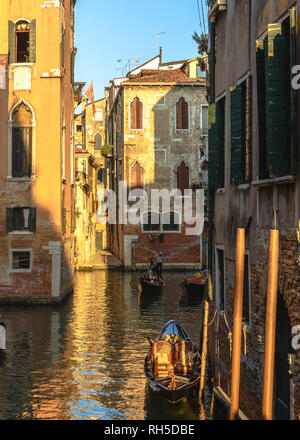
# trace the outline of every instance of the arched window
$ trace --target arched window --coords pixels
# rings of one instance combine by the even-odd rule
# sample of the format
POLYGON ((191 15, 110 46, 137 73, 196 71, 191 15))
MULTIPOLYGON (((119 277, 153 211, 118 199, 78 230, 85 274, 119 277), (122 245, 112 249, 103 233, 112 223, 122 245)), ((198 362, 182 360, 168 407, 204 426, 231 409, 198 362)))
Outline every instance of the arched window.
POLYGON ((143 169, 138 162, 135 162, 130 171, 130 188, 133 189, 142 189, 144 185, 143 184, 144 171, 143 169))
POLYGON ((94 138, 95 142, 95 151, 97 151, 101 150, 102 144, 102 137, 100 133, 97 133, 94 138))
POLYGON ((172 211, 170 212, 166 212, 162 214, 162 230, 165 232, 180 232, 181 219, 181 215, 177 212, 172 211))
POLYGON ((185 189, 189 189, 189 170, 188 165, 187 167, 183 161, 182 161, 180 165, 177 169, 177 188, 181 191, 182 195, 184 195, 184 191, 185 189))
POLYGON ((15 23, 9 21, 9 63, 23 63, 30 62, 34 63, 36 60, 36 20, 30 21, 23 19, 15 23))
POLYGON ((160 232, 160 215, 158 212, 154 211, 151 211, 143 213, 142 222, 142 228, 143 232, 160 232))
POLYGON ((181 97, 176 104, 176 129, 182 130, 186 130, 189 129, 188 105, 188 104, 183 97, 181 97))
POLYGON ((138 97, 135 97, 133 101, 130 104, 130 128, 133 129, 143 129, 143 104, 138 97))
POLYGON ((12 117, 12 177, 31 177, 32 171, 32 122, 33 116, 29 107, 23 102, 14 110, 12 117))

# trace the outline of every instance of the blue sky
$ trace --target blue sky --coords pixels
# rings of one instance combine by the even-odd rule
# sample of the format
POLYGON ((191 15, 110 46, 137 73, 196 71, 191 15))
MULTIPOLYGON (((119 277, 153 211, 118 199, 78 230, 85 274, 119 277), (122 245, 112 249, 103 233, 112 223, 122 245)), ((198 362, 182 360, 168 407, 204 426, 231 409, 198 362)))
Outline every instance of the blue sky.
POLYGON ((139 65, 158 54, 158 33, 163 32, 167 33, 160 36, 160 44, 163 49, 163 61, 181 60, 198 56, 197 46, 192 37, 194 31, 201 33, 197 5, 197 0, 81 0, 77 0, 75 22, 76 27, 75 36, 75 45, 78 50, 76 57, 75 80, 87 82, 86 88, 93 79, 94 86, 95 100, 104 97, 104 87, 109 85, 109 80, 115 77, 122 76, 122 71, 130 59, 132 67, 135 60, 139 59, 139 65))

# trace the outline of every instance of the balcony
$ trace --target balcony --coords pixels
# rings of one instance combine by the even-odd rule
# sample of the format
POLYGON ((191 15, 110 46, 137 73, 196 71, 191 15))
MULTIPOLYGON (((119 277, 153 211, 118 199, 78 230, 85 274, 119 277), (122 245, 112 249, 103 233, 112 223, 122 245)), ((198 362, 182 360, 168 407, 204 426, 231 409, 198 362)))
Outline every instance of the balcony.
POLYGON ((208 0, 209 16, 210 19, 213 20, 215 19, 219 12, 225 11, 227 8, 227 0, 208 0))

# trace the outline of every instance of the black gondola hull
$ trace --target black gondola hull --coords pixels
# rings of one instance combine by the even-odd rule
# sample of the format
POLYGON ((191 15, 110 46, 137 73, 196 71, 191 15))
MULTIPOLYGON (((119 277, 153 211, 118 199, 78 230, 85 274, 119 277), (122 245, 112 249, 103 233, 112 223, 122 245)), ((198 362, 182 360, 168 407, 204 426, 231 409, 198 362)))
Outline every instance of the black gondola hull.
POLYGON ((140 280, 140 284, 142 292, 149 293, 160 293, 164 284, 161 283, 157 285, 152 284, 146 281, 142 278, 140 280))
POLYGON ((197 284, 190 282, 184 282, 184 287, 185 287, 187 292, 191 294, 197 294, 201 296, 203 296, 204 295, 205 285, 197 284))
POLYGON ((158 385, 153 381, 148 378, 147 380, 150 391, 155 394, 155 395, 172 404, 177 404, 181 402, 190 396, 193 392, 195 393, 199 392, 200 376, 192 382, 174 390, 170 390, 158 385))

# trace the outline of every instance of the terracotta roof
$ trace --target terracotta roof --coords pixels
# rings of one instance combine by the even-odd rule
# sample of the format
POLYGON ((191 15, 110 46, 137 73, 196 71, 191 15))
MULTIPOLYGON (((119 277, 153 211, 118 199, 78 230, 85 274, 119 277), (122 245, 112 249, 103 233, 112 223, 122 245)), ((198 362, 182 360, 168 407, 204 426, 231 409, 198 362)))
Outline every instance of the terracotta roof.
POLYGON ((176 69, 172 70, 143 70, 137 75, 132 75, 128 78, 130 83, 143 83, 160 82, 191 83, 195 82, 199 83, 200 82, 204 83, 206 81, 202 78, 193 80, 188 77, 181 69, 176 69))

